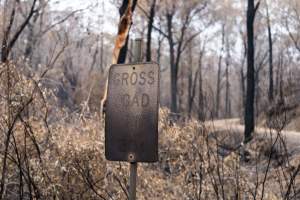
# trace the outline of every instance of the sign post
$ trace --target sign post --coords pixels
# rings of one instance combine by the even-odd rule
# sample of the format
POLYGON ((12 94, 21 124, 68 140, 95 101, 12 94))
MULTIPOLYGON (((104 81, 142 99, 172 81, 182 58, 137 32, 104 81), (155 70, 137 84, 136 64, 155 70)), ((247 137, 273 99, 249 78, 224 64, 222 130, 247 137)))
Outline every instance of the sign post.
POLYGON ((131 162, 130 165, 130 181, 129 196, 129 200, 135 200, 136 198, 136 188, 137 172, 137 162, 131 162))
MULTIPOLYGON (((137 175, 137 171, 138 163, 136 162, 130 162, 130 177, 129 194, 129 200, 136 200, 136 187, 137 175)), ((141 39, 137 39, 136 41, 135 39, 133 58, 135 63, 141 62, 142 58, 141 59, 142 49, 142 41, 141 39)))
POLYGON ((134 47, 134 64, 113 65, 110 67, 108 79, 108 94, 106 106, 105 125, 105 153, 106 159, 113 161, 126 161, 130 163, 130 187, 129 192, 130 200, 136 200, 137 162, 154 162, 158 161, 158 117, 159 95, 159 68, 157 64, 153 63, 139 63, 141 60, 141 40, 136 40, 134 47))

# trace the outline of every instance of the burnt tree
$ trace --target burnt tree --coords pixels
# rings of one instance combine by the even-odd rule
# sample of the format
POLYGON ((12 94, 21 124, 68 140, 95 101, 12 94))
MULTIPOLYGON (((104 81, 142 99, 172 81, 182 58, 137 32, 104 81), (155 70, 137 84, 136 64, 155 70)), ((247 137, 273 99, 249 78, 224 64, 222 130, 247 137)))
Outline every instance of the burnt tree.
POLYGON ((272 102, 274 98, 274 91, 273 74, 273 42, 272 37, 271 24, 270 20, 268 4, 267 5, 267 23, 268 35, 269 53, 269 89, 268 94, 269 102, 272 102))
POLYGON ((163 35, 165 35, 169 45, 169 52, 171 79, 171 112, 176 113, 178 112, 177 99, 177 83, 179 67, 181 56, 187 47, 190 42, 192 42, 195 37, 199 35, 201 31, 197 31, 187 37, 187 32, 190 28, 193 18, 203 11, 206 7, 208 3, 200 4, 196 2, 185 9, 184 15, 180 16, 180 26, 178 31, 176 31, 174 25, 175 25, 177 8, 174 3, 170 10, 169 8, 165 14, 166 20, 166 31, 167 33, 163 35))
MULTIPOLYGON (((132 21, 132 15, 135 7, 137 3, 137 0, 123 0, 123 2, 119 10, 120 14, 120 19, 118 27, 118 33, 116 38, 115 41, 113 52, 112 60, 112 64, 124 63, 126 59, 128 42, 129 38, 129 32, 131 27, 132 21)), ((106 80, 103 97, 102 96, 100 107, 100 118, 102 118, 102 115, 105 111, 105 103, 107 98, 108 80, 106 80)))
POLYGON ((156 0, 153 0, 151 5, 149 18, 148 21, 147 39, 146 50, 146 61, 149 62, 152 60, 151 51, 151 45, 152 33, 153 25, 154 21, 155 13, 156 0))
MULTIPOLYGON (((119 10, 120 18, 126 15, 127 8, 130 6, 131 8, 131 13, 133 13, 135 9, 137 2, 137 0, 133 0, 131 4, 131 1, 129 0, 123 0, 122 4, 119 10)), ((117 63, 119 64, 121 63, 125 63, 127 54, 128 44, 129 38, 129 34, 127 34, 126 38, 125 43, 120 50, 118 57, 117 63)), ((122 24, 126 27, 130 27, 132 22, 130 21, 131 22, 127 21, 131 24, 126 25, 125 23, 122 24)), ((119 20, 122 21, 121 19, 119 20)))
POLYGON ((218 61, 217 81, 216 90, 216 105, 214 114, 217 118, 219 117, 220 103, 221 84, 222 68, 222 63, 223 57, 222 55, 224 50, 225 36, 225 26, 223 23, 222 28, 222 34, 221 38, 222 42, 221 50, 218 61))
POLYGON ((226 66, 225 71, 225 77, 226 81, 225 88, 225 116, 226 118, 230 118, 231 116, 231 106, 230 89, 229 71, 231 57, 230 52, 230 48, 229 39, 227 36, 226 41, 226 50, 227 54, 225 62, 226 66))
POLYGON ((28 15, 26 16, 24 20, 21 24, 17 29, 15 33, 12 34, 12 28, 15 21, 16 9, 17 5, 15 4, 20 2, 16 1, 13 3, 13 7, 10 15, 8 24, 4 31, 4 32, 1 49, 1 62, 3 62, 3 63, 8 61, 9 55, 13 47, 17 41, 21 34, 28 25, 30 22, 30 21, 34 14, 35 13, 38 11, 36 7, 36 4, 37 0, 34 0, 29 11, 28 15))
POLYGON ((251 140, 253 131, 254 131, 255 122, 254 117, 254 110, 255 88, 255 62, 254 58, 255 56, 254 37, 254 27, 255 15, 258 9, 260 2, 256 2, 256 6, 254 0, 248 0, 247 17, 247 47, 248 45, 247 52, 247 85, 246 98, 245 111, 244 118, 245 122, 244 137, 244 142, 246 143, 251 140))
POLYGON ((205 120, 204 103, 203 80, 202 71, 203 63, 203 59, 205 52, 206 43, 204 43, 203 46, 200 51, 199 56, 198 65, 198 69, 197 73, 199 78, 198 79, 199 86, 198 101, 198 118, 200 121, 204 121, 205 120))

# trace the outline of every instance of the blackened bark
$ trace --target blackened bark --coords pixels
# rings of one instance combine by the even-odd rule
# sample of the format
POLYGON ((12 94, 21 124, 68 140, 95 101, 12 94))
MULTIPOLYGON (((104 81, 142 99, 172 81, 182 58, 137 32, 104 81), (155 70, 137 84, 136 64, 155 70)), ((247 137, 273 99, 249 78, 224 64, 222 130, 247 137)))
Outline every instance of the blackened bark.
POLYGON ((261 96, 260 91, 261 93, 260 88, 260 70, 258 69, 255 73, 255 88, 254 86, 255 90, 255 116, 258 117, 260 113, 260 98, 261 96))
POLYGON ((252 137, 252 132, 253 134, 255 124, 254 115, 254 110, 255 88, 255 79, 254 58, 255 54, 254 39, 254 28, 255 14, 259 6, 259 1, 255 7, 254 4, 254 0, 248 0, 247 19, 247 44, 248 48, 247 55, 247 86, 246 97, 245 114, 244 118, 245 122, 244 137, 244 142, 246 143, 250 141, 252 137))
POLYGON ((215 117, 219 118, 220 102, 221 86, 221 82, 222 66, 222 58, 223 60, 222 54, 224 49, 225 37, 225 25, 223 25, 222 28, 222 41, 221 52, 219 56, 218 69, 217 76, 217 80, 216 97, 216 102, 215 113, 215 117))
POLYGON ((179 36, 176 42, 174 41, 173 34, 173 18, 175 15, 175 7, 173 7, 173 10, 169 11, 166 14, 167 26, 167 32, 166 36, 168 40, 169 46, 170 57, 171 85, 171 112, 176 113, 178 112, 177 107, 177 78, 181 56, 181 55, 186 47, 199 33, 193 35, 189 38, 185 40, 185 34, 187 29, 191 22, 191 13, 187 11, 187 13, 182 20, 182 27, 181 25, 179 36), (176 47, 176 52, 175 49, 175 45, 176 47))
POLYGON ((225 74, 226 80, 225 95, 225 116, 226 118, 230 118, 231 116, 231 109, 230 94, 230 90, 229 75, 229 67, 230 66, 226 65, 225 74))
POLYGON ((198 103, 199 107, 198 114, 198 118, 200 121, 204 121, 205 120, 204 105, 204 101, 203 86, 202 79, 203 81, 202 74, 202 62, 205 51, 205 43, 203 47, 203 48, 200 52, 198 64, 198 74, 199 90, 198 103))
POLYGON ((281 93, 282 93, 280 85, 281 85, 282 77, 282 71, 284 63, 283 58, 284 60, 283 56, 284 58, 283 52, 280 52, 279 55, 278 59, 278 63, 276 72, 275 87, 274 93, 276 97, 279 96, 279 98, 281 93))
MULTIPOLYGON (((178 83, 177 90, 178 90, 176 94, 177 96, 178 101, 177 106, 177 113, 184 112, 185 112, 185 108, 186 104, 184 102, 186 90, 185 85, 185 71, 186 70, 181 70, 177 77, 177 85, 178 83)), ((183 63, 180 64, 185 67, 182 67, 185 69, 186 67, 186 65, 183 65, 183 63)))
POLYGON ((156 0, 153 0, 152 3, 150 10, 150 14, 148 24, 147 38, 146 53, 146 61, 149 62, 152 60, 151 51, 151 46, 152 32, 154 20, 155 12, 156 0))
POLYGON ((11 13, 10 18, 9 24, 8 25, 5 31, 4 32, 2 43, 1 50, 1 62, 6 62, 8 59, 9 52, 8 47, 9 41, 9 37, 15 17, 15 6, 14 6, 11 13))
POLYGON ((245 100, 245 92, 246 94, 245 89, 246 91, 245 87, 246 89, 245 82, 245 78, 243 66, 243 64, 241 70, 240 68, 240 73, 241 89, 241 99, 242 103, 241 101, 242 112, 241 114, 243 118, 244 109, 246 101, 245 100))
POLYGON ((225 75, 226 81, 225 98, 225 116, 226 118, 230 118, 231 116, 231 107, 230 88, 229 73, 230 61, 231 57, 230 52, 229 39, 227 36, 226 43, 226 50, 227 54, 226 59, 226 64, 225 75))
POLYGON ((159 37, 158 40, 158 47, 156 51, 157 53, 157 59, 156 61, 159 65, 160 63, 161 57, 161 53, 162 39, 161 41, 159 37))
POLYGON ((197 81, 199 72, 199 70, 198 68, 194 76, 193 75, 193 69, 192 48, 192 43, 189 43, 188 56, 189 61, 188 62, 188 98, 188 115, 190 119, 192 116, 192 112, 194 100, 196 92, 197 81))
MULTIPOLYGON (((128 47, 129 35, 129 33, 127 36, 125 45, 121 48, 118 59, 117 63, 119 64, 124 63, 125 63, 127 54, 128 47)), ((122 17, 124 14, 128 5, 129 1, 130 0, 123 0, 123 2, 119 10, 120 17, 122 17)), ((132 9, 131 8, 132 13, 134 12, 137 2, 137 0, 133 0, 132 9)))
POLYGON ((216 98, 216 105, 214 114, 216 118, 219 118, 220 102, 221 85, 221 73, 222 61, 222 57, 220 54, 218 64, 217 80, 216 98))
POLYGON ((283 67, 284 65, 283 60, 284 60, 283 56, 284 57, 283 53, 281 53, 278 67, 278 78, 277 76, 278 81, 277 88, 277 92, 279 96, 279 100, 280 102, 284 102, 283 95, 283 83, 284 85, 283 78, 283 73, 284 73, 283 71, 284 67, 283 67))
POLYGON ((226 118, 230 118, 231 116, 231 109, 230 94, 230 90, 229 73, 229 59, 230 59, 229 55, 227 55, 226 62, 225 77, 226 81, 225 94, 225 116, 226 118))
MULTIPOLYGON (((124 63, 126 59, 127 49, 129 37, 130 28, 132 23, 132 15, 137 2, 137 0, 134 0, 132 4, 132 0, 123 0, 123 4, 121 6, 119 10, 120 14, 120 21, 118 27, 118 33, 115 42, 115 46, 113 52, 112 60, 112 64, 124 63)), ((102 114, 106 113, 105 112, 105 105, 107 97, 108 81, 106 81, 104 92, 104 94, 101 101, 100 108, 100 117, 102 120, 102 114)))
POLYGON ((193 64, 192 55, 192 47, 193 46, 189 45, 188 54, 188 117, 191 118, 191 114, 193 103, 193 96, 192 92, 193 84, 193 69, 192 62, 193 64))
POLYGON ((170 59, 170 63, 171 71, 170 69, 171 77, 171 112, 176 113, 177 113, 177 73, 175 61, 175 54, 173 36, 172 28, 173 18, 173 14, 171 13, 169 13, 166 15, 167 19, 168 37, 169 47, 170 59))
MULTIPOLYGON (((165 35, 163 35, 161 31, 160 31, 157 33, 159 34, 157 38, 158 46, 157 51, 156 49, 157 55, 156 63, 157 61, 158 65, 159 63, 160 65, 161 55, 162 44, 165 37, 165 35)), ((161 30, 162 28, 161 20, 162 21, 163 21, 161 17, 159 17, 159 22, 158 20, 159 25, 159 29, 161 30)))
POLYGON ((268 34, 269 52, 269 89, 268 94, 269 102, 271 103, 274 99, 274 91, 273 74, 273 44, 272 37, 271 26, 269 13, 268 6, 267 7, 267 18, 268 34))

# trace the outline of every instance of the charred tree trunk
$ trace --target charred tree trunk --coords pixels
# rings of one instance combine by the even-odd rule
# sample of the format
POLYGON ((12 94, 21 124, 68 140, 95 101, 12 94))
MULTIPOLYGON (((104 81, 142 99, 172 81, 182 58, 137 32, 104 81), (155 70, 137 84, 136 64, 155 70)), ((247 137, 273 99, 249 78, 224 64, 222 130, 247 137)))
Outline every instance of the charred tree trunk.
POLYGON ((204 121, 205 120, 204 105, 203 85, 202 70, 202 64, 203 58, 205 51, 205 43, 203 47, 203 48, 200 52, 198 64, 198 75, 199 89, 198 104, 199 108, 198 113, 198 118, 200 121, 204 121))
POLYGON ((284 60, 283 56, 284 58, 283 52, 280 52, 279 55, 277 68, 276 72, 275 89, 274 94, 275 92, 275 96, 281 98, 282 90, 281 86, 282 76, 282 71, 284 63, 283 58, 284 60))
MULTIPOLYGON (((128 44, 129 38, 129 34, 127 34, 126 41, 125 43, 120 50, 117 63, 119 64, 121 63, 125 63, 127 54, 128 44)), ((120 17, 124 16, 125 13, 129 3, 129 0, 123 0, 123 2, 119 10, 120 17)), ((137 2, 137 0, 133 0, 131 10, 132 14, 134 12, 137 2)), ((128 25, 131 26, 131 25, 132 24, 128 25)))
MULTIPOLYGON (((192 50, 192 46, 190 42, 189 47, 189 67, 188 65, 189 70, 188 87, 189 94, 188 97, 188 114, 190 119, 192 116, 192 111, 194 103, 194 101, 196 93, 197 82, 199 75, 199 74, 201 71, 201 67, 202 57, 203 53, 201 49, 200 53, 199 62, 199 66, 197 70, 196 71, 195 75, 193 75, 193 69, 192 50)), ((202 79, 201 81, 201 91, 198 91, 202 93, 202 79)), ((199 96, 200 98, 200 95, 199 96)))
POLYGON ((168 13, 166 17, 167 17, 168 38, 169 48, 170 59, 170 63, 171 83, 171 112, 176 113, 177 113, 177 74, 178 70, 176 69, 177 67, 175 61, 175 49, 174 45, 172 27, 173 19, 173 15, 172 13, 168 13))
POLYGON ((186 66, 182 63, 179 64, 184 67, 182 69, 178 74, 177 79, 177 101, 178 99, 177 108, 177 113, 184 113, 186 111, 185 108, 186 104, 184 104, 184 100, 186 91, 185 85, 186 87, 185 81, 186 73, 185 68, 186 70, 186 66))
POLYGON ((220 55, 219 57, 217 77, 217 83, 216 96, 216 100, 215 115, 216 118, 219 118, 220 102, 221 85, 221 74, 222 60, 222 56, 220 55))
POLYGON ((188 117, 191 118, 191 114, 193 105, 193 97, 194 99, 193 90, 193 67, 192 50, 192 46, 190 42, 188 52, 188 117))
POLYGON ((35 8, 37 0, 34 0, 31 6, 31 8, 28 15, 17 29, 17 31, 10 37, 12 27, 14 22, 15 16, 16 6, 14 5, 11 13, 9 23, 7 27, 4 32, 1 49, 1 62, 6 62, 13 47, 17 41, 21 34, 29 23, 32 17, 38 10, 35 8))
POLYGON ((161 50, 162 40, 158 39, 158 47, 156 53, 157 51, 157 57, 156 61, 159 65, 160 63, 161 58, 160 60, 161 57, 161 50))
POLYGON ((231 116, 231 109, 230 94, 230 90, 229 73, 229 63, 226 63, 225 75, 226 79, 225 96, 225 116, 226 118, 230 118, 231 116))
POLYGON ((258 118, 260 113, 260 98, 261 96, 260 91, 261 93, 260 88, 260 72, 258 69, 255 73, 255 114, 256 118, 258 118))
MULTIPOLYGON (((171 73, 171 112, 176 113, 178 112, 177 107, 177 78, 181 56, 183 52, 187 46, 199 33, 193 34, 191 37, 187 38, 185 37, 186 31, 191 23, 191 19, 193 15, 191 14, 192 8, 189 9, 186 14, 183 18, 181 18, 182 22, 179 33, 179 37, 174 37, 173 33, 174 29, 173 25, 173 19, 176 13, 176 8, 177 7, 173 6, 173 9, 168 11, 165 16, 167 21, 167 34, 164 34, 168 40, 169 46, 170 69, 171 73), (175 43, 174 38, 177 38, 176 42, 175 43), (176 47, 176 52, 175 49, 175 45, 176 47)), ((204 9, 206 5, 207 4, 205 4, 202 9, 204 9)), ((201 9, 197 11, 199 12, 201 9)))
POLYGON ((283 62, 284 57, 282 52, 281 56, 280 61, 278 68, 278 89, 279 101, 282 102, 284 101, 283 94, 283 74, 284 72, 283 73, 284 66, 283 68, 284 64, 283 62))
MULTIPOLYGON (((126 58, 128 41, 129 39, 129 32, 131 27, 132 19, 132 14, 136 5, 137 1, 137 0, 131 1, 133 0, 123 0, 123 3, 119 10, 120 12, 120 21, 118 27, 118 33, 115 42, 112 59, 112 64, 123 63, 125 62, 126 58)), ((107 78, 100 106, 100 117, 102 120, 102 116, 105 112, 105 103, 107 98, 108 80, 107 78)))
POLYGON ((223 23, 222 30, 222 43, 221 52, 219 56, 218 66, 217 79, 216 97, 216 102, 215 113, 215 117, 218 118, 219 118, 220 102, 221 88, 221 84, 222 68, 222 62, 223 58, 222 54, 224 50, 225 36, 225 26, 223 23))
MULTIPOLYGON (((159 34, 157 38, 158 46, 156 51, 157 57, 156 61, 159 65, 160 64, 161 56, 162 44, 165 37, 161 32, 157 33, 159 34)), ((161 27, 161 23, 160 21, 163 21, 161 20, 163 19, 159 18, 159 28, 162 29, 161 27)))
POLYGON ((254 129, 255 124, 254 117, 254 109, 255 87, 255 76, 254 59, 255 55, 254 38, 254 27, 255 15, 257 10, 259 6, 259 2, 258 2, 255 7, 254 2, 254 0, 248 0, 247 19, 247 44, 248 48, 247 55, 247 86, 246 97, 245 114, 244 118, 245 122, 244 137, 244 142, 246 143, 251 140, 254 129))
POLYGON ((241 89, 241 105, 243 113, 242 111, 241 115, 241 119, 243 117, 244 109, 246 100, 245 95, 246 92, 245 91, 246 86, 245 85, 245 78, 243 66, 242 67, 240 70, 240 75, 241 87, 240 85, 241 89))
POLYGON ((147 40, 146 51, 146 61, 149 62, 152 60, 151 51, 151 46, 152 32, 154 20, 155 12, 156 0, 153 0, 152 3, 150 10, 150 14, 148 24, 147 40))
POLYGON ((269 87, 268 96, 270 104, 272 101, 273 103, 274 97, 274 91, 273 74, 273 44, 272 37, 271 26, 269 13, 268 6, 267 4, 267 18, 268 34, 269 52, 269 87))
POLYGON ((11 12, 10 17, 9 23, 6 29, 5 29, 2 41, 1 50, 1 62, 5 63, 8 59, 9 53, 8 44, 9 46, 9 36, 14 22, 15 16, 15 9, 16 11, 15 5, 14 5, 11 12))
POLYGON ((230 118, 231 116, 231 109, 230 94, 230 90, 229 73, 230 57, 230 50, 228 38, 227 37, 226 46, 227 55, 226 58, 226 62, 225 77, 226 81, 225 96, 225 116, 226 118, 230 118))

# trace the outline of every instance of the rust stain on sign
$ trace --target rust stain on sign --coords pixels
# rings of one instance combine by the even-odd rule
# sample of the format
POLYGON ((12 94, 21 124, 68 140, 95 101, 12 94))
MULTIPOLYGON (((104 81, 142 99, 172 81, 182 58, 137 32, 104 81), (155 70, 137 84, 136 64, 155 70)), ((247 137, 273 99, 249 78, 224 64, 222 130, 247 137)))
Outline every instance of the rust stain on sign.
POLYGON ((109 72, 108 85, 108 91, 107 106, 105 124, 105 155, 108 160, 117 161, 142 162, 154 162, 158 160, 158 116, 159 94, 159 68, 157 64, 151 63, 141 63, 143 64, 112 65, 109 72))

